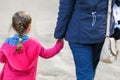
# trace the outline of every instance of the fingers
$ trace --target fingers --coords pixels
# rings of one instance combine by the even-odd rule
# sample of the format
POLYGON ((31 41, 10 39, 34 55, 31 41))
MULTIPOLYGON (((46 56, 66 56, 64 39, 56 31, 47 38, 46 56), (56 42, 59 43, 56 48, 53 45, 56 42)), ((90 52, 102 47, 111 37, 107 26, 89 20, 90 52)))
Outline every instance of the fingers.
POLYGON ((63 42, 65 41, 62 39, 57 39, 56 43, 57 42, 60 42, 58 41, 63 42))

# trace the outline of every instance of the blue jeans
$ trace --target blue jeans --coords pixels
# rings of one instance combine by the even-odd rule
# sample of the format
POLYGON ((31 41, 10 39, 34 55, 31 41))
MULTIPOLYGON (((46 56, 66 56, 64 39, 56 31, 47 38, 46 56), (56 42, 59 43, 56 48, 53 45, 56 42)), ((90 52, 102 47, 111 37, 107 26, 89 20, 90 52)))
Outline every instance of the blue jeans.
POLYGON ((99 62, 100 53, 103 43, 88 44, 73 43, 69 43, 69 45, 72 51, 75 65, 76 70, 76 74, 77 80, 94 80, 94 78, 97 66, 99 62))

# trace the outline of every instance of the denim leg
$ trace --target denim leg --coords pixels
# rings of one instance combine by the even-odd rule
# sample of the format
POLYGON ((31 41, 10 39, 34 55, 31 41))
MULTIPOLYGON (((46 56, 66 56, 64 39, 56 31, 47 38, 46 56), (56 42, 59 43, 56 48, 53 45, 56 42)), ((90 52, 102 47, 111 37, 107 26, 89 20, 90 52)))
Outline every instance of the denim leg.
POLYGON ((94 75, 93 70, 92 55, 92 46, 90 45, 85 44, 81 44, 69 43, 70 47, 72 51, 75 65, 76 70, 76 74, 77 80, 93 80, 93 75, 94 77, 93 73, 94 75))
POLYGON ((99 62, 100 54, 103 44, 103 43, 104 42, 100 43, 93 44, 93 65, 94 77, 95 75, 96 69, 99 62))

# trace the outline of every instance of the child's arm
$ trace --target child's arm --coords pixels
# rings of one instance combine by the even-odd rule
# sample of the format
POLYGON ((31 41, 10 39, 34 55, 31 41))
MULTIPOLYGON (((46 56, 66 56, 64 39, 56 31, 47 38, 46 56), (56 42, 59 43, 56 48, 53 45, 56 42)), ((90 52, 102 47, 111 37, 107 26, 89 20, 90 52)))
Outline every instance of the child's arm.
POLYGON ((4 55, 5 51, 1 49, 0 50, 0 61, 1 63, 5 63, 6 59, 6 56, 4 55))
POLYGON ((64 45, 63 40, 64 39, 59 39, 58 41, 57 39, 56 45, 55 43, 54 47, 47 49, 46 49, 43 47, 41 47, 40 52, 39 56, 40 55, 42 57, 48 59, 46 58, 51 58, 52 57, 58 53, 59 53, 62 48, 63 48, 63 43, 64 45))
POLYGON ((0 61, 1 63, 5 63, 6 62, 6 58, 5 54, 6 52, 5 48, 6 48, 4 43, 3 43, 0 49, 0 61))

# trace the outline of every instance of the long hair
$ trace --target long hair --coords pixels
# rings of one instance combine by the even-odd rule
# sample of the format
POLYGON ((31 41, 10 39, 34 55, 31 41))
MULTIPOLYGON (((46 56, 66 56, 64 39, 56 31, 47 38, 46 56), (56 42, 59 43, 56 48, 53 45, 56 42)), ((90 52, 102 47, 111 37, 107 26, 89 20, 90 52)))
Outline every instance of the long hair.
POLYGON ((18 11, 20 12, 17 12, 13 15, 12 20, 12 26, 15 31, 19 34, 18 44, 17 45, 16 51, 19 52, 22 50, 22 39, 24 32, 28 29, 30 22, 31 24, 31 19, 30 15, 23 11, 18 11))

